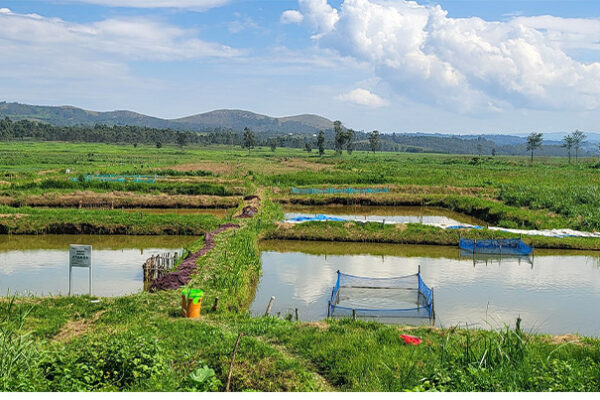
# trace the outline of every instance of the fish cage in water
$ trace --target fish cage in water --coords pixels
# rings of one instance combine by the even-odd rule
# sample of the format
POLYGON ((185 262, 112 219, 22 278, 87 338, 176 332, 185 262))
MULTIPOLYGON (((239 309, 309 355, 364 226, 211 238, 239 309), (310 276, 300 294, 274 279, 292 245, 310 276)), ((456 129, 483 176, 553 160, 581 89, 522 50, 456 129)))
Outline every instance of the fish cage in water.
POLYGON ((503 263, 517 263, 518 265, 525 264, 533 268, 534 262, 534 257, 533 253, 527 255, 521 254, 496 254, 478 253, 468 250, 459 249, 459 259, 468 259, 472 260, 473 266, 480 264, 490 265, 495 264, 501 265, 503 263))
POLYGON ((481 240, 460 238, 459 243, 459 247, 461 250, 468 251, 472 253, 509 255, 527 255, 532 254, 533 248, 525 243, 520 239, 489 239, 481 240))
POLYGON ((420 271, 412 275, 388 278, 377 278, 363 277, 346 274, 337 271, 337 280, 332 292, 328 307, 328 317, 348 317, 366 319, 386 319, 397 320, 407 318, 426 318, 431 321, 435 321, 434 298, 433 288, 429 288, 422 279, 420 271))

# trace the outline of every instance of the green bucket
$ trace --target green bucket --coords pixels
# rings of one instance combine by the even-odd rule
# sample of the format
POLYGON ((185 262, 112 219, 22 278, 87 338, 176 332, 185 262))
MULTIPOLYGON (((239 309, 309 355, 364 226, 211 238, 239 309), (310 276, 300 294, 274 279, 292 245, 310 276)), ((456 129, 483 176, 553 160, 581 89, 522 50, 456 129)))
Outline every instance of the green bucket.
POLYGON ((202 298, 203 296, 203 290, 197 289, 184 289, 182 292, 182 296, 183 296, 187 299, 192 299, 192 300, 194 304, 198 304, 202 298))

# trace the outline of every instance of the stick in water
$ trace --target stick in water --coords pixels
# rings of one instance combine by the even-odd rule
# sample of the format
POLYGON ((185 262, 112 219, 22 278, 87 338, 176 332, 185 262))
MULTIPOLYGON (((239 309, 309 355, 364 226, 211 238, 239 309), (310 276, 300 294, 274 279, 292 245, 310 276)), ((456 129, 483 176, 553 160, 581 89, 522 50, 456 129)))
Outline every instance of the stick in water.
POLYGON ((268 304, 268 306, 265 313, 265 316, 269 316, 271 311, 271 309, 275 300, 275 296, 272 296, 268 304))

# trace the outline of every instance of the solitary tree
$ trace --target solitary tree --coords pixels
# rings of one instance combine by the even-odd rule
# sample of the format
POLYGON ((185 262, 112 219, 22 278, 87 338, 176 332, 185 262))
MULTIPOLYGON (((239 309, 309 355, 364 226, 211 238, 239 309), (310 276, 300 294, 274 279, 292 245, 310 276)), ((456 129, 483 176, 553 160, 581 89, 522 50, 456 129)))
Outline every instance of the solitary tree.
POLYGON ((306 142, 305 145, 305 150, 307 153, 311 153, 312 151, 312 146, 310 142, 306 142))
POLYGON ((531 152, 531 161, 533 164, 533 155, 535 150, 541 148, 542 143, 543 139, 543 134, 541 133, 537 133, 533 132, 528 136, 527 141, 527 150, 531 152))
POLYGON ((335 121, 334 123, 335 141, 335 148, 337 155, 341 155, 344 145, 346 141, 346 135, 344 130, 342 127, 341 121, 335 121))
POLYGON ((346 146, 347 152, 348 154, 352 154, 354 147, 355 131, 351 129, 347 129, 345 135, 346 139, 346 146))
POLYGON ((375 154, 379 147, 380 141, 380 136, 379 131, 375 130, 368 134, 368 138, 371 151, 375 154))
POLYGON ((248 154, 250 154, 251 148, 252 150, 255 146, 255 139, 254 134, 250 128, 246 127, 245 126, 243 133, 243 140, 242 147, 248 149, 248 154))
POLYGON ((491 154, 494 158, 496 155, 496 149, 494 148, 492 148, 491 153, 491 154))
POLYGON ((181 147, 184 148, 182 147, 186 146, 188 139, 186 132, 180 131, 177 132, 176 140, 177 144, 181 147))
POLYGON ((268 142, 269 144, 269 146, 272 152, 275 152, 277 145, 277 139, 275 138, 270 138, 268 142))
POLYGON ((162 143, 160 141, 156 141, 156 148, 159 149, 162 147, 162 143))
POLYGON ((585 142, 586 135, 581 131, 577 130, 573 132, 572 132, 571 136, 573 141, 573 146, 575 149, 576 161, 577 163, 578 157, 578 152, 581 147, 585 142))
POLYGON ((570 165, 571 162, 571 151, 574 145, 574 140, 572 136, 573 135, 568 135, 564 137, 562 143, 562 147, 567 149, 568 155, 568 159, 570 165))
POLYGON ((317 142, 319 154, 321 156, 323 156, 325 151, 325 138, 324 133, 321 129, 318 134, 317 142))

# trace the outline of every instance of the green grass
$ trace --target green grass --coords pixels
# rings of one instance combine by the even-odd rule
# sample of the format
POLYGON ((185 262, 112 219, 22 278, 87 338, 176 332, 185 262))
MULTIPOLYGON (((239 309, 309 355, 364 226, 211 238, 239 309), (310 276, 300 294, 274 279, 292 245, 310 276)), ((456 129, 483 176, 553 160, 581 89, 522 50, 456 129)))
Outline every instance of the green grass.
POLYGON ((18 208, 0 206, 0 234, 116 234, 139 235, 200 235, 217 226, 221 220, 213 216, 197 214, 190 215, 132 213, 116 210, 39 209, 26 207, 18 208))

